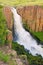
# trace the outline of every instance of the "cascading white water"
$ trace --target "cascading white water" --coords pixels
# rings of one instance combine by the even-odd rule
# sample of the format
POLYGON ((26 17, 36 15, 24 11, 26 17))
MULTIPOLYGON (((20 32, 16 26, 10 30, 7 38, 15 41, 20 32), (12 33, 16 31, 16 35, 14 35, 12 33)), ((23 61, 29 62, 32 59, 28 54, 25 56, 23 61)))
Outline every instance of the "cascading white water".
POLYGON ((12 14, 13 12, 14 22, 14 28, 17 40, 15 41, 18 42, 21 46, 22 44, 25 48, 25 49, 29 50, 32 55, 40 54, 43 58, 43 48, 41 48, 41 45, 37 45, 37 44, 36 40, 33 39, 29 32, 26 31, 23 27, 21 21, 22 23, 22 17, 21 19, 20 14, 19 16, 15 8, 11 8, 12 14))

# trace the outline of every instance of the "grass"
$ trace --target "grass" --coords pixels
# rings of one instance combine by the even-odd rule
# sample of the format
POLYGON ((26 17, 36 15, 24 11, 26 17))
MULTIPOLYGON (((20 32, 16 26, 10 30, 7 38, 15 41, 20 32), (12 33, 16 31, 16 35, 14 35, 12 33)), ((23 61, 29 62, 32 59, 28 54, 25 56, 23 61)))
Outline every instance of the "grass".
POLYGON ((0 51, 0 61, 1 61, 9 65, 17 65, 17 63, 15 59, 13 60, 11 59, 11 55, 6 54, 8 53, 3 53, 3 51, 0 51))
POLYGON ((0 44, 3 43, 4 45, 6 38, 6 33, 7 27, 6 26, 6 22, 3 12, 3 8, 4 7, 0 6, 0 44))
POLYGON ((1 50, 0 52, 0 60, 4 61, 5 63, 9 61, 10 58, 9 57, 7 54, 3 54, 1 50))
POLYGON ((43 0, 0 0, 1 5, 2 3, 6 5, 14 6, 15 4, 15 6, 22 5, 22 6, 25 5, 43 5, 43 0))
POLYGON ((31 32, 42 41, 43 41, 43 32, 31 32))
POLYGON ((29 29, 28 25, 26 24, 27 23, 23 24, 24 28, 28 31, 29 31, 38 38, 43 42, 43 32, 33 32, 33 31, 29 29))

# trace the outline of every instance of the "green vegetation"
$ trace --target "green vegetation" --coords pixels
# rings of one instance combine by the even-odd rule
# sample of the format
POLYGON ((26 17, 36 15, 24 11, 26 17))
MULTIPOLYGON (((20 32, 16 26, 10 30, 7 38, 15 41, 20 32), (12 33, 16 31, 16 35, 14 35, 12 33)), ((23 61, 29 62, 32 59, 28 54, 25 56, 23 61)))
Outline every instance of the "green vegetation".
MULTIPOLYGON (((3 6, 1 6, 2 5, 4 4, 13 6, 16 5, 14 6, 25 5, 31 5, 29 4, 34 5, 40 4, 38 5, 43 5, 43 0, 42 1, 40 0, 41 1, 37 0, 10 0, 12 1, 8 0, 3 0, 5 1, 1 0, 0 0, 0 4, 1 4, 0 7, 0 45, 4 45, 5 44, 7 31, 6 22, 4 15, 2 11, 3 10, 3 6), (3 3, 3 4, 2 4, 2 3, 3 3)), ((18 44, 18 43, 15 42, 15 44, 13 41, 12 45, 12 49, 16 50, 18 55, 26 55, 30 65, 43 65, 43 59, 40 55, 36 56, 33 56, 26 51, 23 46, 18 44)), ((0 50, 0 60, 5 61, 3 62, 8 62, 9 60, 9 56, 7 54, 3 54, 0 50)), ((31 32, 36 36, 42 41, 43 41, 43 32, 31 32)), ((14 65, 13 61, 12 60, 10 65, 14 65)), ((27 23, 25 26, 27 30, 28 28, 27 23)), ((16 63, 14 64, 16 65, 16 63)))
POLYGON ((0 61, 2 61, 6 64, 11 65, 17 65, 17 63, 15 59, 14 57, 14 60, 10 59, 14 56, 11 56, 11 54, 4 53, 4 51, 0 51, 0 61))
POLYGON ((2 8, 3 10, 3 6, 0 6, 0 43, 2 46, 5 42, 6 38, 6 28, 7 30, 5 18, 3 12, 2 8))
POLYGON ((20 54, 25 54, 25 50, 22 44, 20 47, 19 43, 18 45, 16 41, 15 44, 13 41, 12 46, 12 48, 17 51, 18 56, 19 54, 22 55, 20 54), (19 52, 18 53, 18 51, 19 51, 19 52))
POLYGON ((16 50, 18 55, 26 55, 29 63, 31 65, 43 65, 43 59, 40 55, 34 56, 32 56, 32 55, 28 53, 29 52, 25 50, 23 46, 18 44, 17 42, 13 42, 12 45, 12 49, 16 50))
POLYGON ((14 5, 16 6, 23 5, 21 6, 26 5, 43 5, 43 0, 0 0, 0 4, 4 5, 2 4, 13 6, 14 5))
POLYGON ((23 21, 23 25, 26 30, 31 32, 32 34, 38 38, 43 42, 43 32, 34 32, 31 30, 29 28, 26 22, 25 24, 23 21))
POLYGON ((43 32, 31 32, 42 41, 43 41, 43 32))
POLYGON ((1 52, 0 50, 0 60, 4 61, 5 63, 9 61, 10 58, 9 57, 7 54, 3 54, 2 50, 1 52))

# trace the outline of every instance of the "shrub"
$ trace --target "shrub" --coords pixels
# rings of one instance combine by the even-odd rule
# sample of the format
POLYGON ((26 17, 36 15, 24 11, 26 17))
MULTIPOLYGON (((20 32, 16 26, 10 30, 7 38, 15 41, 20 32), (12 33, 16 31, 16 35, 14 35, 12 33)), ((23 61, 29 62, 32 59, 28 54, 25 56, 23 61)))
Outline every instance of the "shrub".
POLYGON ((23 46, 21 44, 21 47, 18 43, 17 45, 17 42, 13 42, 12 44, 12 48, 17 51, 18 56, 19 54, 22 55, 20 54, 25 54, 25 50, 23 46), (19 51, 19 52, 18 53, 18 51, 19 51))
POLYGON ((34 56, 28 53, 29 52, 25 50, 23 46, 18 44, 17 42, 13 42, 12 45, 12 49, 16 50, 18 55, 26 55, 29 63, 31 65, 43 65, 43 59, 40 55, 34 56))

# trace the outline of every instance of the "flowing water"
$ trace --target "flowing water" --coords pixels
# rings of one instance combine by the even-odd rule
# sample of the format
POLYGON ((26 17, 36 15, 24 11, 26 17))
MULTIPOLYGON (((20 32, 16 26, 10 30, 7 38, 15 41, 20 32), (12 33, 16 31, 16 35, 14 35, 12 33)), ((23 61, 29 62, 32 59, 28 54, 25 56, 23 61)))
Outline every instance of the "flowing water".
POLYGON ((37 54, 41 55, 43 58, 43 47, 42 49, 41 45, 38 45, 35 39, 33 39, 29 32, 28 32, 23 28, 22 23, 22 19, 20 15, 19 16, 15 8, 11 8, 12 14, 13 12, 14 21, 14 25, 15 37, 14 37, 16 42, 17 42, 21 45, 23 45, 25 49, 29 50, 30 53, 35 56, 37 54))

